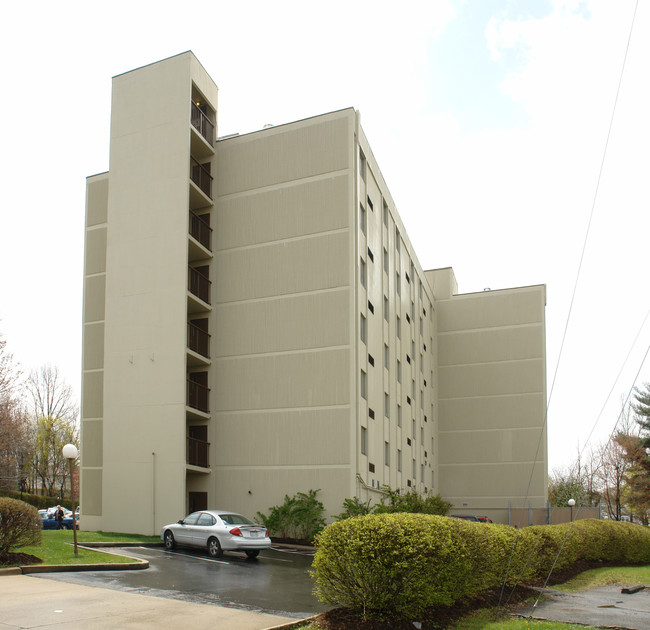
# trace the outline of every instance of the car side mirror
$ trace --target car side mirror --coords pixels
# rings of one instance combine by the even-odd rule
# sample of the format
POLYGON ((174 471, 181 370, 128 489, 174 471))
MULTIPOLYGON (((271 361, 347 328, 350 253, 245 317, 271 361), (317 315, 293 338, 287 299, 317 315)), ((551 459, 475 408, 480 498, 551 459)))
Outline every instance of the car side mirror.
POLYGON ((177 521, 177 524, 183 525, 184 523, 183 519, 181 519, 177 521))

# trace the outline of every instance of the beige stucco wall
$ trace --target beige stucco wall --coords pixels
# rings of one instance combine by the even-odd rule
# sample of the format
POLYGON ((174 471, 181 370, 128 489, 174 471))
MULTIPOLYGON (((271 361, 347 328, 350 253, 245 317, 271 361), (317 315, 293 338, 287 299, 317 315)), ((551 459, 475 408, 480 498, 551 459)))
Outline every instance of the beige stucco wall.
POLYGON ((328 511, 337 510, 350 489, 354 463, 350 426, 354 422, 353 385, 350 367, 353 354, 351 265, 353 215, 352 210, 354 111, 346 110, 221 141, 217 145, 215 233, 215 295, 213 351, 215 382, 212 395, 215 423, 211 456, 214 505, 242 511, 251 516, 283 501, 285 495, 317 488, 328 511))
POLYGON ((545 286, 532 286, 513 289, 449 296, 438 301, 438 351, 440 492, 454 504, 455 510, 473 514, 484 514, 503 521, 509 503, 514 507, 544 507, 546 500, 547 461, 545 417, 546 390, 545 339, 545 286))

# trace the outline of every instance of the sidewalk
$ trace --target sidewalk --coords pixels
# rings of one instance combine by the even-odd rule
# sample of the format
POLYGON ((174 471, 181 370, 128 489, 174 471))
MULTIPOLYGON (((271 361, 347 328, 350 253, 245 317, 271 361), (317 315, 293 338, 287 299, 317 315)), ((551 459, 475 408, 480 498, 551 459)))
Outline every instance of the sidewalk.
POLYGON ((136 628, 164 630, 191 626, 195 630, 222 628, 230 628, 238 630, 265 630, 293 625, 298 619, 203 604, 197 604, 100 588, 77 585, 25 575, 5 575, 0 578, 0 630, 12 630, 34 628, 45 626, 52 629, 93 629, 136 628))

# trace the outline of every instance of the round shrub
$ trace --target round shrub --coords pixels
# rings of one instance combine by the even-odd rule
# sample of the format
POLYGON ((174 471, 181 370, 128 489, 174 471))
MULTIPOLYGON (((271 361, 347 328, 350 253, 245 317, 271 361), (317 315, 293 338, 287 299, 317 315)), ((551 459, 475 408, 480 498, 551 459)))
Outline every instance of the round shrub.
POLYGON ((41 543, 42 527, 42 521, 36 508, 19 500, 0 496, 0 562, 7 557, 11 549, 29 545, 34 545, 41 543))

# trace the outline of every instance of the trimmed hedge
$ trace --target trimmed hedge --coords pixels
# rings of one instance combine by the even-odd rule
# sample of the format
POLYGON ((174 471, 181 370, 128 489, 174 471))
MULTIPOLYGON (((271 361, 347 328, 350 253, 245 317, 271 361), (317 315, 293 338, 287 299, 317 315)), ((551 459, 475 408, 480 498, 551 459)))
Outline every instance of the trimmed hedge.
POLYGON ((28 545, 36 545, 41 542, 42 530, 42 521, 36 508, 24 502, 12 498, 0 497, 0 565, 12 549, 28 545))
POLYGON ((364 515, 337 522, 329 526, 319 535, 312 573, 316 580, 315 593, 323 603, 348 608, 366 619, 404 618, 415 619, 427 608, 448 605, 502 585, 507 572, 506 584, 544 580, 552 569, 560 571, 581 560, 628 564, 650 563, 650 529, 634 524, 590 519, 562 525, 529 527, 518 530, 504 525, 478 523, 432 515, 400 513, 364 515))

